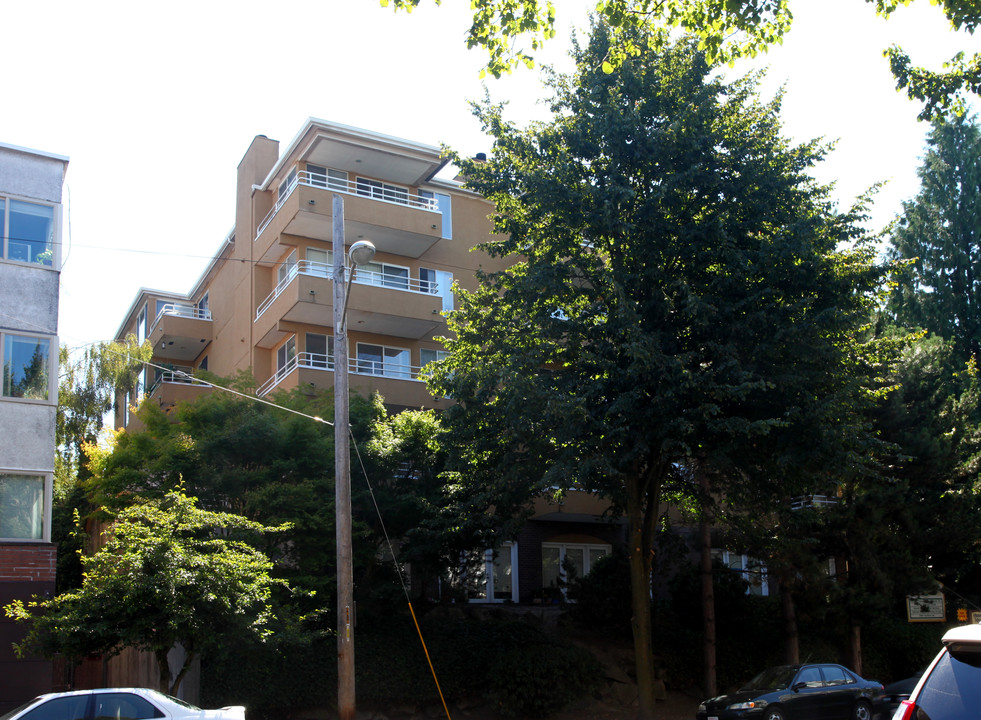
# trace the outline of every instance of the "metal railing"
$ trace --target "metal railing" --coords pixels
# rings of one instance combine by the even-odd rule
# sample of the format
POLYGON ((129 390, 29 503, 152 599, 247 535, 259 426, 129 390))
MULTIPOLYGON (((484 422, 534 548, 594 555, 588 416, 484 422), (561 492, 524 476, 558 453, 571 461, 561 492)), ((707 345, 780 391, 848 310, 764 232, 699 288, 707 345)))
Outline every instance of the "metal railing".
POLYGON ((164 316, 174 316, 205 320, 213 320, 209 309, 201 309, 194 305, 189 305, 174 303, 169 303, 162 306, 157 315, 154 321, 154 325, 164 316))
MULTIPOLYGON (((407 277, 402 277, 384 273, 359 269, 354 276, 353 283, 430 295, 437 295, 439 291, 438 283, 407 277)), ((326 263, 306 260, 302 260, 291 266, 274 289, 258 306, 256 312, 256 321, 286 289, 299 274, 331 279, 332 267, 326 263)), ((345 268, 346 278, 350 279, 350 268, 345 268)))
POLYGON ((327 175, 300 170, 282 192, 276 203, 259 223, 254 240, 258 239, 261 234, 299 185, 325 189, 346 194, 372 198, 379 201, 412 207, 431 212, 439 212, 437 201, 433 198, 423 197, 409 194, 408 190, 384 185, 380 187, 363 182, 344 180, 327 175))
MULTIPOLYGON (((417 382, 424 382, 420 374, 424 366, 414 366, 392 363, 363 358, 351 357, 349 361, 349 372, 353 375, 369 376, 417 382)), ((272 391, 292 373, 301 368, 334 371, 334 358, 332 353, 327 354, 307 353, 298 353, 256 390, 256 395, 261 397, 272 391)))
POLYGON ((818 508, 836 505, 840 502, 836 495, 816 495, 799 496, 791 499, 791 509, 796 510, 808 508, 818 508))
POLYGON ((170 370, 160 371, 151 385, 147 395, 151 395, 161 384, 199 385, 205 386, 210 384, 193 377, 194 368, 190 367, 175 367, 170 370))

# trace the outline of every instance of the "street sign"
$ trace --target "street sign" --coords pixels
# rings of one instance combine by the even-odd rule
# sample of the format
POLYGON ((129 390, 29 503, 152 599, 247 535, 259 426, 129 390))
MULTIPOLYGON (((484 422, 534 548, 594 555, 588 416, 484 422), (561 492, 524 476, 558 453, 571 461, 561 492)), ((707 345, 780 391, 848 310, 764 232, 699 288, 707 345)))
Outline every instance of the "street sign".
POLYGON ((946 620, 944 594, 937 594, 935 595, 907 596, 907 610, 909 622, 942 622, 946 620))

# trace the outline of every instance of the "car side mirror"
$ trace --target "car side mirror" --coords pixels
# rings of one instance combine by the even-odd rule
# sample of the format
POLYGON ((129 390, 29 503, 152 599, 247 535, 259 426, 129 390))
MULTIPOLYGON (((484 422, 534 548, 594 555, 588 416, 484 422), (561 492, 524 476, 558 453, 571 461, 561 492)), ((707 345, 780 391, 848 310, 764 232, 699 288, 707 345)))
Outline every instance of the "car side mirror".
POLYGON ((807 688, 807 683, 802 681, 793 684, 791 688, 793 692, 798 692, 803 688, 807 688))

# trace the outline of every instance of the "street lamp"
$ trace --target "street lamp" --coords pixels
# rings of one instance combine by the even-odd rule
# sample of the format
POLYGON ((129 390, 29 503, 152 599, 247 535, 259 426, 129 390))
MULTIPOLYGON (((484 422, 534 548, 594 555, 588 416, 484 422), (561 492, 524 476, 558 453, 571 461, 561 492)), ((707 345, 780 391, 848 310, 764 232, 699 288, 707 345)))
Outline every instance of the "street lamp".
POLYGON ((354 720, 355 712, 352 516, 351 503, 349 392, 349 372, 346 316, 350 287, 358 265, 370 263, 376 249, 369 241, 360 241, 353 244, 350 252, 352 264, 351 277, 345 278, 345 251, 343 198, 339 195, 333 195, 333 285, 334 375, 335 486, 338 662, 338 720, 354 720))

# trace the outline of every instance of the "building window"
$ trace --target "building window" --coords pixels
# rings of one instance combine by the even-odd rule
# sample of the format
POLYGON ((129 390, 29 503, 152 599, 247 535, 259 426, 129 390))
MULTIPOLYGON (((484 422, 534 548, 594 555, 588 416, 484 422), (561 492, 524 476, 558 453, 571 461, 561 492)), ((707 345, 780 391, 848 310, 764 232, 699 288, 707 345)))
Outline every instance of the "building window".
POLYGON ((43 540, 44 500, 45 476, 39 475, 0 473, 0 539, 43 540))
POLYGON ((411 379, 410 356, 409 349, 357 343, 357 373, 407 379, 411 379))
POLYGON ((359 267, 354 279, 360 283, 381 287, 390 287, 405 290, 409 289, 409 268, 385 263, 371 262, 359 267))
POLYGON ((277 285, 281 284, 285 281, 288 282, 295 273, 297 262, 297 253, 294 248, 278 266, 277 275, 277 285))
POLYGON ((197 316, 203 319, 210 319, 209 294, 206 292, 197 303, 196 306, 198 312, 197 316))
POLYGON ((762 561, 747 555, 731 552, 727 550, 713 549, 711 552, 713 560, 717 560, 724 566, 737 573, 748 583, 747 594, 765 596, 769 595, 766 567, 762 561))
POLYGON ((297 173, 295 165, 290 171, 285 180, 279 185, 278 192, 278 199, 280 203, 287 197, 296 185, 297 177, 297 173))
POLYGON ((420 351, 420 367, 423 368, 433 362, 439 361, 449 356, 449 352, 445 350, 432 349, 428 348, 422 348, 420 351))
POLYGON ((307 174, 307 183, 313 187, 326 188, 346 192, 349 190, 348 185, 348 176, 347 172, 313 164, 308 162, 306 166, 307 174))
POLYGON ((3 363, 2 397, 38 400, 47 400, 52 393, 50 368, 51 358, 51 338, 8 334, 0 334, 0 350, 3 363))
POLYGON ((294 335, 288 339, 277 349, 277 375, 288 371, 296 355, 296 340, 294 335))
POLYGON ((53 265, 55 223, 54 206, 9 199, 0 198, 0 237, 3 243, 0 249, 6 259, 41 265, 49 267, 53 265))
POLYGON ((148 320, 147 318, 148 308, 147 304, 144 304, 137 317, 136 325, 137 343, 142 345, 147 336, 147 324, 148 320))
POLYGON ((489 549, 473 558, 465 570, 465 584, 468 602, 517 602, 519 598, 516 570, 518 566, 518 543, 506 542, 497 551, 489 549))
POLYGON ((612 546, 607 544, 578 544, 556 543, 542 543, 542 589, 555 588, 561 588, 564 595, 564 584, 574 579, 580 579, 587 575, 598 560, 612 552, 612 546), (574 577, 569 577, 570 571, 574 577))
POLYGON ((398 203, 403 204, 408 204, 409 200, 407 188, 395 186, 383 183, 379 181, 358 177, 356 181, 356 190, 357 194, 398 203))
POLYGON ((441 233, 441 237, 445 239, 452 239, 452 211, 451 196, 443 193, 436 193, 426 190, 418 190, 418 197, 423 200, 434 201, 437 209, 441 214, 442 218, 441 233))
POLYGON ((328 369, 333 369, 333 336, 315 333, 306 333, 305 338, 305 346, 306 352, 305 365, 310 367, 328 369))
POLYGON ((327 168, 313 164, 307 163, 306 167, 307 173, 307 181, 311 186, 323 188, 327 187, 327 168))
POLYGON ((419 268, 420 288, 422 292, 426 292, 440 296, 442 300, 442 311, 450 311, 454 309, 454 298, 452 290, 453 276, 451 272, 444 271, 426 268, 419 268))
POLYGON ((305 252, 307 263, 305 273, 311 275, 318 277, 327 278, 331 276, 332 268, 332 251, 308 247, 305 252))

